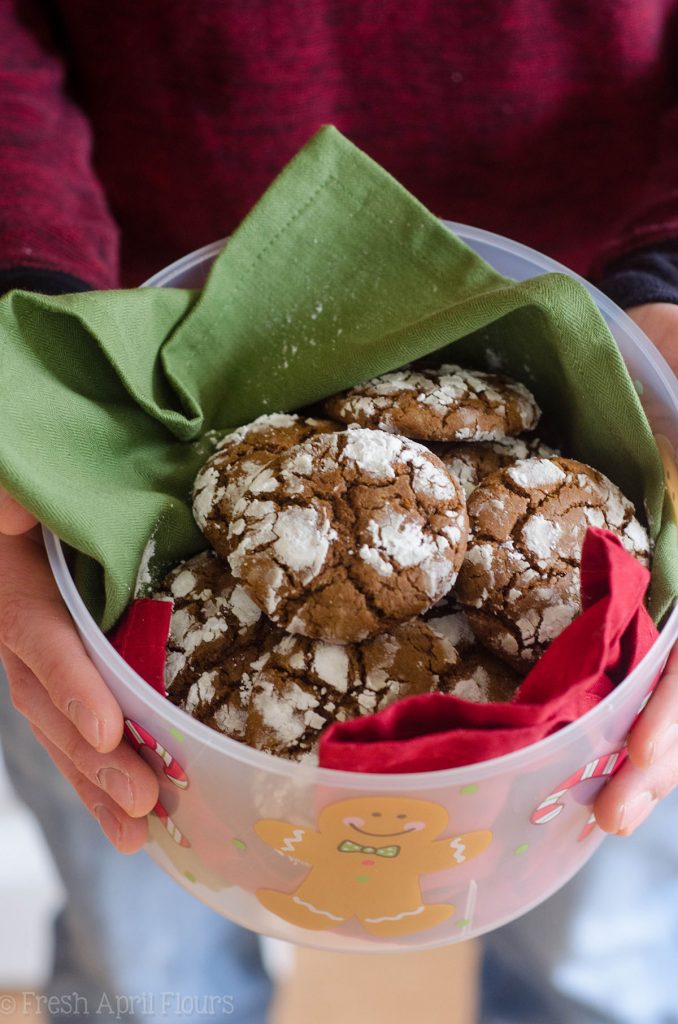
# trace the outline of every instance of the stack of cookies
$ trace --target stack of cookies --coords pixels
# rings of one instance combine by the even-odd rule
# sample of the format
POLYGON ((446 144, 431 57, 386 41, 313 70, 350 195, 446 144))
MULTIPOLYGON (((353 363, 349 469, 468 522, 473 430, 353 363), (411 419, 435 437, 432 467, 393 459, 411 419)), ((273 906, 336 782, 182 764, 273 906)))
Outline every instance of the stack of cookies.
POLYGON ((579 559, 587 525, 611 528, 634 555, 647 563, 650 543, 629 502, 604 475, 549 448, 532 434, 541 415, 532 394, 521 384, 501 376, 445 364, 437 369, 402 369, 325 400, 322 419, 283 414, 267 415, 227 435, 197 475, 193 497, 194 516, 211 548, 171 571, 161 589, 174 602, 166 670, 167 697, 203 722, 253 747, 296 760, 315 759, 319 735, 328 724, 377 711, 402 697, 436 691, 480 701, 511 699, 521 679, 549 644, 579 612, 579 559))

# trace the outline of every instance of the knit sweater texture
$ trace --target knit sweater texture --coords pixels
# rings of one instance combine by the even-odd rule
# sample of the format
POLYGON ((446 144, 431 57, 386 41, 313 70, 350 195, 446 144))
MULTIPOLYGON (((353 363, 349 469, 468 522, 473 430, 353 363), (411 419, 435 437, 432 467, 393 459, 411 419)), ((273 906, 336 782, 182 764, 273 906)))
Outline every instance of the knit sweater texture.
POLYGON ((555 257, 577 271, 594 276, 630 252, 678 238, 678 2, 674 0, 406 0, 279 0, 188 2, 183 0, 7 0, 0 8, 0 267, 53 270, 94 287, 134 286, 178 256, 230 233, 286 162, 321 124, 332 122, 408 187, 437 215, 505 234, 555 257))

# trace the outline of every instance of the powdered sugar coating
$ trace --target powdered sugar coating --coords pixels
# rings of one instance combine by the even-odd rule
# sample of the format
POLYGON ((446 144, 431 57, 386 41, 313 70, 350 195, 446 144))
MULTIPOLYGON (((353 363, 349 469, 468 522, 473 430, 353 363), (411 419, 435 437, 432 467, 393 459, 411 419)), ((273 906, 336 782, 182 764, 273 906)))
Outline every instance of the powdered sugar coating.
POLYGON ((287 630, 331 642, 348 643, 360 640, 424 611, 452 587, 465 549, 468 523, 462 491, 433 454, 415 441, 377 431, 355 428, 310 438, 277 457, 258 473, 236 506, 229 534, 230 566, 259 607, 287 630), (260 496, 263 477, 266 495, 260 496))
POLYGON ((278 430, 292 428, 299 423, 300 418, 296 414, 275 413, 263 415, 247 424, 237 428, 222 438, 217 445, 217 450, 221 451, 239 444, 246 439, 266 434, 271 429, 278 430))
POLYGON ((261 416, 252 422, 236 429, 221 440, 216 450, 201 468, 195 479, 193 493, 193 512, 197 524, 212 546, 225 557, 230 553, 227 546, 228 524, 233 516, 233 511, 240 497, 258 475, 258 494, 264 496, 271 486, 271 478, 259 474, 272 458, 310 436, 337 429, 337 425, 325 420, 301 417, 293 414, 276 413, 261 416))
POLYGON ((252 600, 242 586, 238 584, 233 589, 230 596, 230 605, 233 613, 243 627, 251 626, 258 622, 261 616, 261 611, 252 600))
POLYGON ((334 645, 318 642, 313 659, 313 668, 318 677, 339 692, 346 692, 348 687, 349 671, 349 659, 345 648, 339 645, 334 645))
POLYGON ((193 713, 201 703, 210 703, 216 695, 216 691, 214 685, 214 681, 216 677, 216 671, 202 673, 194 683, 189 688, 184 704, 184 709, 189 713, 193 713))
POLYGON ((436 369, 404 369, 388 373, 325 401, 325 408, 329 415, 346 423, 353 423, 425 440, 457 440, 490 441, 534 429, 539 417, 539 409, 532 395, 522 384, 502 376, 464 368, 448 363, 436 369))
POLYGON ((402 452, 402 446, 400 439, 382 431, 350 430, 347 434, 341 454, 342 461, 353 463, 357 468, 365 474, 383 480, 390 480, 395 478, 394 464, 402 452))
MULTIPOLYGON (((371 554, 376 554, 383 563, 389 565, 392 571, 417 566, 428 576, 435 576, 437 566, 441 568, 443 575, 443 584, 431 583, 429 596, 436 600, 453 585, 456 574, 453 567, 448 560, 439 557, 448 545, 442 536, 431 536, 421 523, 391 508, 385 508, 377 518, 368 520, 367 531, 370 543, 367 549, 371 554)), ((377 571, 383 574, 383 570, 379 567, 377 571)))
POLYGON ((204 531, 213 508, 219 503, 225 492, 225 488, 220 486, 220 475, 214 466, 206 464, 197 475, 194 485, 193 500, 193 510, 195 521, 200 529, 204 531))
POLYGON ((558 544, 562 531, 558 522, 547 519, 542 515, 535 513, 526 523, 523 528, 523 539, 530 551, 534 553, 538 566, 542 569, 547 568, 557 556, 558 544))
MULTIPOLYGON (((543 490, 563 483, 565 479, 565 473, 555 460, 535 459, 520 460, 507 469, 507 476, 523 490, 529 492, 535 489, 543 490)), ((579 474, 582 486, 586 486, 583 474, 579 474)))
POLYGON ((181 598, 187 596, 190 592, 194 590, 198 582, 197 577, 190 569, 183 569, 172 579, 171 588, 171 593, 173 598, 181 598))
POLYGON ((325 563, 331 542, 336 539, 337 534, 321 510, 310 508, 289 507, 278 512, 276 523, 276 539, 273 543, 272 547, 276 560, 280 562, 282 567, 291 569, 307 582, 316 577, 325 563))

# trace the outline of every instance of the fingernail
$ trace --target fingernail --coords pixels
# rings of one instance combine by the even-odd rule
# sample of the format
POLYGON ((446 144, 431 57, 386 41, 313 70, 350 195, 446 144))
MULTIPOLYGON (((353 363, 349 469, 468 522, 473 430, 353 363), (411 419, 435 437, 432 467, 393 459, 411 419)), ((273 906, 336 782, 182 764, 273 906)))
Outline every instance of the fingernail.
POLYGON ((133 801, 131 781, 128 775, 121 770, 111 767, 106 767, 98 770, 96 774, 97 781, 101 787, 112 799, 126 810, 131 810, 133 801))
POLYGON ((630 832, 640 825, 645 818, 647 817, 656 801, 656 797, 649 791, 642 791, 623 805, 618 832, 630 832))
POLYGON ((649 763, 654 764, 675 744, 678 739, 678 726, 673 724, 666 729, 650 744, 649 757, 649 763))
POLYGON ((78 730, 88 743, 96 749, 100 746, 103 733, 103 728, 102 723, 98 716, 82 703, 74 699, 70 701, 67 707, 67 713, 78 730))
POLYGON ((107 837, 115 846, 119 844, 121 833, 121 829, 119 821, 111 811, 102 804, 97 804, 93 809, 100 826, 107 837))

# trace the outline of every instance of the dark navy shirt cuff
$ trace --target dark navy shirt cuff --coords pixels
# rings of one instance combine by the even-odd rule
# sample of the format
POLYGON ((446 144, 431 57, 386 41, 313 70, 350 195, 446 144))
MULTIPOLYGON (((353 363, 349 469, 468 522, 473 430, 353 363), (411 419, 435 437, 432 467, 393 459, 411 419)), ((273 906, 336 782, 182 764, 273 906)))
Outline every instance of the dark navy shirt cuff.
POLYGON ((91 290, 91 286, 83 281, 68 274, 53 270, 28 267, 0 268, 0 295, 14 289, 21 289, 51 295, 64 294, 91 290))
POLYGON ((678 304, 678 240, 660 244, 628 254, 607 267, 599 286, 614 302, 624 309, 648 303, 662 302, 678 304))

